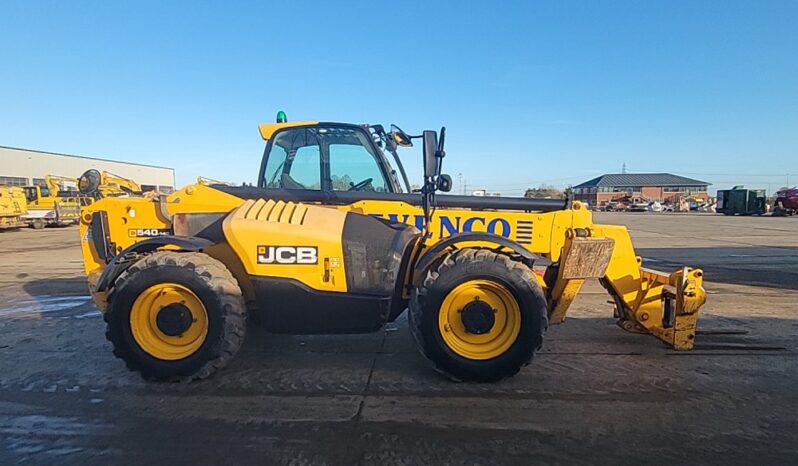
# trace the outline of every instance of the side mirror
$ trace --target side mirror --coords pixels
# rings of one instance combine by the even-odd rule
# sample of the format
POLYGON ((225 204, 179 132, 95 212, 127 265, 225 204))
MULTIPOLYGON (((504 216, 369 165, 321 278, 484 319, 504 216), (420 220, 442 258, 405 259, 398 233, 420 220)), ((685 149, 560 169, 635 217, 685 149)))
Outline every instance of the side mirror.
POLYGON ((430 130, 423 130, 423 147, 424 169, 424 178, 431 178, 437 176, 438 162, 436 155, 438 148, 438 143, 437 132, 430 130))
POLYGON ((452 179, 450 175, 444 174, 440 174, 437 180, 437 190, 444 192, 450 192, 452 188, 452 179))
POLYGON ((389 133, 389 137, 396 145, 404 147, 413 147, 411 137, 400 128, 392 124, 391 127, 391 132, 389 133))
POLYGON ((99 171, 95 169, 90 169, 83 173, 80 177, 78 183, 78 188, 81 194, 87 195, 91 195, 95 193, 98 189, 100 185, 101 181, 101 175, 99 171))

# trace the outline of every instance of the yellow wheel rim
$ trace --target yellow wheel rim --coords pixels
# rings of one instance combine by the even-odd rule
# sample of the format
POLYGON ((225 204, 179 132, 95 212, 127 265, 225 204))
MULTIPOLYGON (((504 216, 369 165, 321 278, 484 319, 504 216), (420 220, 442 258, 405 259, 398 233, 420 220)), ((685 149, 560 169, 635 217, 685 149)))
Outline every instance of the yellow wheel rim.
POLYGON ((439 314, 439 331, 444 341, 449 348, 460 356, 474 360, 485 360, 497 357, 505 353, 512 345, 519 335, 521 324, 521 313, 518 303, 508 289, 498 283, 487 280, 471 280, 463 283, 454 288, 443 301, 439 314), (484 333, 478 334, 467 331, 463 316, 463 309, 475 302, 483 303, 493 310, 493 325, 484 333))
POLYGON ((130 325, 134 339, 145 352, 156 358, 164 360, 179 360, 189 356, 199 349, 205 340, 208 330, 208 317, 206 309, 200 299, 191 290, 184 286, 172 283, 164 283, 150 286, 140 294, 133 303, 130 314, 130 325), (159 313, 168 306, 178 306, 185 321, 179 334, 170 335, 162 329, 163 323, 159 326, 159 313))

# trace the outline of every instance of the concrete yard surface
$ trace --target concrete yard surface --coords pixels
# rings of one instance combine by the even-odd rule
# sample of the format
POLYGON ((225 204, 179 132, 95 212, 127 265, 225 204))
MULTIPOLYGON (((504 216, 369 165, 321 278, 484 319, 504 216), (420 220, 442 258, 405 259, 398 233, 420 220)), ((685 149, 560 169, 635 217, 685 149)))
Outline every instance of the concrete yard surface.
POLYGON ((390 464, 795 464, 798 454, 798 218, 738 217, 705 214, 595 213, 595 222, 628 225, 645 266, 670 271, 687 264, 705 269, 708 300, 700 317, 696 351, 671 351, 653 337, 626 333, 615 325, 608 294, 595 282, 586 286, 564 324, 549 329, 540 354, 514 378, 495 384, 451 383, 434 372, 413 345, 405 315, 379 333, 362 335, 296 336, 270 334, 250 325, 243 349, 229 366, 205 381, 187 384, 148 384, 112 355, 101 316, 90 301, 83 273, 77 227, 0 232, 0 464, 390 464))

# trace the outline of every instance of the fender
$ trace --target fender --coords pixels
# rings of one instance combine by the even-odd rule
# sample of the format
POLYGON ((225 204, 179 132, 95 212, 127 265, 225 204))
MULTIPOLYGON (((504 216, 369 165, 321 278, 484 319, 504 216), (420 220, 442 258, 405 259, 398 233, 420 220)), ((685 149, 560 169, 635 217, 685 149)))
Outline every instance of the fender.
POLYGON ((107 291, 118 276, 139 259, 140 254, 151 252, 163 246, 174 246, 178 247, 180 251, 193 252, 199 252, 215 243, 211 241, 203 238, 196 237, 176 236, 158 236, 135 243, 122 251, 117 255, 113 259, 103 270, 97 282, 96 288, 95 292, 100 292, 107 291))
POLYGON ((415 270, 424 271, 448 248, 459 243, 476 241, 492 243, 499 247, 507 248, 520 255, 524 264, 531 268, 534 262, 542 259, 541 257, 531 252, 516 242, 512 240, 496 234, 484 232, 464 232, 451 235, 445 239, 438 242, 422 254, 417 263, 415 270))

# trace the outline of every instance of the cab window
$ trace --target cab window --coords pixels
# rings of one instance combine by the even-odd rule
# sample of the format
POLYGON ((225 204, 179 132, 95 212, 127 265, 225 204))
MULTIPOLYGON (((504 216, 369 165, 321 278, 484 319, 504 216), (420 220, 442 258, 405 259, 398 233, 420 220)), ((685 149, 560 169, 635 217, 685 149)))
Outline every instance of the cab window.
POLYGON ((318 190, 321 189, 320 178, 320 151, 319 146, 314 145, 302 147, 297 149, 290 167, 290 175, 292 179, 302 185, 306 189, 318 190))
POLYGON ((380 158, 370 143, 368 132, 359 128, 312 126, 285 129, 277 133, 269 146, 261 186, 267 188, 348 191, 374 191, 387 192, 391 190, 380 165, 380 158))
POLYGON ((331 185, 332 191, 344 191, 351 190, 389 192, 389 190, 375 155, 371 154, 363 145, 333 144, 329 148, 329 158, 331 185))
POLYGON ((27 202, 33 202, 37 200, 38 196, 37 191, 35 187, 26 187, 22 189, 24 189, 27 202))
POLYGON ((306 189, 317 190, 321 189, 321 168, 320 145, 313 139, 309 139, 301 134, 294 134, 294 131, 286 131, 279 134, 272 145, 264 175, 265 186, 269 188, 300 189, 306 189))

